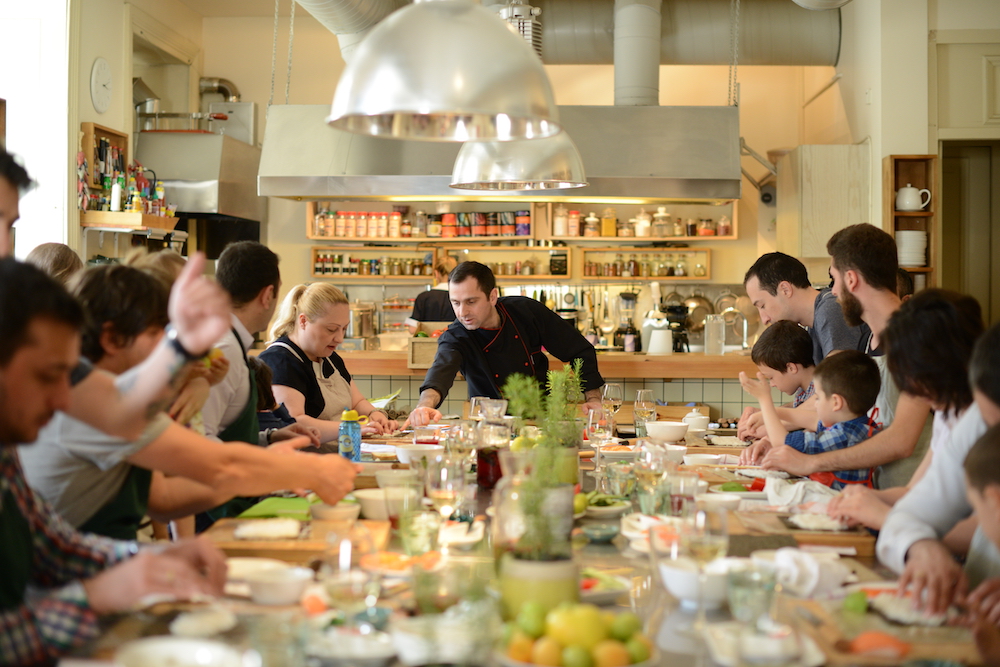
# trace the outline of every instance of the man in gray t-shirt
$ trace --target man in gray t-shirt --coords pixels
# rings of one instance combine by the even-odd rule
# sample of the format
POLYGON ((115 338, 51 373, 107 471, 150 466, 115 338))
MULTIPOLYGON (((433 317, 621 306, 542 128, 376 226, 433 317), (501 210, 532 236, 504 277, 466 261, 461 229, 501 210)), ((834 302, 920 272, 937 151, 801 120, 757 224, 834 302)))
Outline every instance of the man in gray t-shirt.
POLYGON ((773 321, 790 320, 808 329, 814 345, 814 362, 818 365, 831 351, 848 349, 863 351, 870 332, 866 324, 853 328, 846 324, 839 304, 829 288, 818 290, 811 286, 806 268, 799 260, 783 253, 773 252, 761 256, 746 273, 744 284, 748 296, 758 310, 765 325, 773 321))

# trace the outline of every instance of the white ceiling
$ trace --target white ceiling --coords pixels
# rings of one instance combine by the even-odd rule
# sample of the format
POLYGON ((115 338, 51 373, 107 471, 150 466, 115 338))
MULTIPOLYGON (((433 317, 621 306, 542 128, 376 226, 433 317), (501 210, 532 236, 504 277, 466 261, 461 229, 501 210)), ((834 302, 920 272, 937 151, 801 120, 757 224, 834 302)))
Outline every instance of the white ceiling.
MULTIPOLYGON (((204 17, 274 17, 275 0, 181 0, 181 2, 195 12, 204 17)), ((281 16, 289 16, 292 0, 279 0, 279 9, 281 16)), ((296 14, 303 12, 302 8, 298 6, 296 14)))

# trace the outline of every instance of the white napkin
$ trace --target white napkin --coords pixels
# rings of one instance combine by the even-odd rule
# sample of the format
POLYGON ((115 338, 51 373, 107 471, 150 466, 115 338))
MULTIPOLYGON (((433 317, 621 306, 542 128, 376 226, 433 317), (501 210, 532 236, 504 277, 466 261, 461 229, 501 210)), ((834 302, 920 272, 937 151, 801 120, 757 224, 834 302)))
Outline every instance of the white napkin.
POLYGON ((811 554, 792 547, 786 547, 777 550, 774 558, 777 580, 785 590, 798 597, 814 597, 828 595, 841 587, 851 574, 850 570, 840 562, 836 554, 811 554))
POLYGON ((838 492, 818 482, 812 481, 803 481, 792 483, 786 480, 774 478, 766 478, 765 491, 769 504, 773 506, 794 506, 809 502, 825 505, 830 499, 838 495, 838 492))

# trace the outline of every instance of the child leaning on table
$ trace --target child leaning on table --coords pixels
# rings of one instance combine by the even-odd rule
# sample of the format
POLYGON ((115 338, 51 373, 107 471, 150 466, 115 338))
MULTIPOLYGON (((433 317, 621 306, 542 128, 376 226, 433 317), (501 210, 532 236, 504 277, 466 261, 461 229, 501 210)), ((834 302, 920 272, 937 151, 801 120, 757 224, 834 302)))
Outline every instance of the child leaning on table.
MULTIPOLYGON (((991 428, 979 438, 969 451, 964 462, 966 481, 966 495, 984 535, 1000 549, 1000 425, 991 428)), ((973 623, 975 640, 985 665, 992 667, 1000 667, 1000 629, 996 624, 997 619, 988 617, 979 610, 992 608, 979 592, 983 590, 987 595, 996 591, 996 587, 987 585, 995 581, 980 585, 966 600, 966 608, 969 612, 973 623)))
MULTIPOLYGON (((880 376, 875 362, 861 352, 849 350, 831 354, 816 367, 813 376, 816 398, 815 407, 819 422, 815 433, 800 431, 788 433, 777 414, 764 374, 758 373, 758 380, 753 380, 740 372, 740 382, 744 389, 759 400, 769 440, 773 443, 772 449, 789 446, 805 454, 816 454, 849 447, 872 436, 882 428, 866 414, 874 405, 880 389, 880 376)), ((841 470, 833 474, 822 473, 818 480, 836 489, 852 483, 871 484, 871 469, 841 470)))
MULTIPOLYGON (((785 407, 777 408, 779 418, 795 427, 812 429, 816 418, 813 410, 814 394, 813 378, 815 367, 813 359, 813 342, 809 333, 796 323, 788 320, 773 322, 761 335, 751 351, 751 358, 758 371, 771 386, 793 397, 791 408, 785 407), (804 405, 805 409, 792 412, 804 405)), ((743 450, 740 459, 741 464, 754 464, 772 445, 766 437, 743 450)), ((763 425, 753 417, 748 420, 754 423, 753 430, 763 425)), ((750 416, 745 410, 744 417, 750 416)), ((754 413, 760 414, 755 408, 754 413)))

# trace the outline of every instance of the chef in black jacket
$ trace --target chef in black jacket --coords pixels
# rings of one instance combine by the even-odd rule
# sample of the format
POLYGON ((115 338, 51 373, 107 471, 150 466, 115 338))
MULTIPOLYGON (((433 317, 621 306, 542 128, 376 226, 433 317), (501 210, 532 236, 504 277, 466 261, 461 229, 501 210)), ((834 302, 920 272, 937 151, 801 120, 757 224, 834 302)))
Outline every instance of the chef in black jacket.
POLYGON ((440 337, 435 360, 425 376, 418 405, 410 414, 410 426, 422 426, 442 418, 438 409, 454 382, 457 372, 461 371, 467 382, 469 396, 502 397, 500 390, 509 374, 519 373, 536 377, 544 386, 549 363, 541 347, 563 362, 582 359, 581 380, 587 402, 600 408, 600 389, 605 383, 598 369, 595 349, 575 328, 536 300, 525 297, 499 297, 493 273, 486 265, 468 260, 458 265, 449 276, 449 296, 457 318, 440 337))

